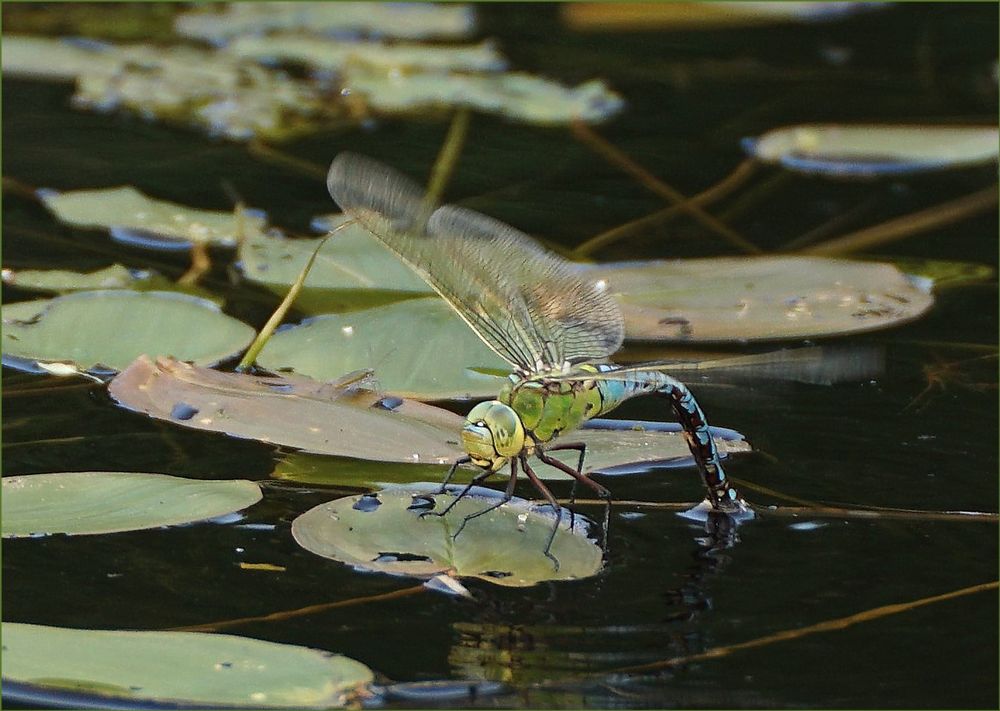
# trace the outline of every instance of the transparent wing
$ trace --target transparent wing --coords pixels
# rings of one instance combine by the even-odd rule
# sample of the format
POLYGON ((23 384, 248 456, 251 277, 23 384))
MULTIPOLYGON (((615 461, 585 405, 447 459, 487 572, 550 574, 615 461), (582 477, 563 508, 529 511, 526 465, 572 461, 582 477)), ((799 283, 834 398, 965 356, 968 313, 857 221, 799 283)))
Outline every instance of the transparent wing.
POLYGON ((345 213, 362 224, 436 290, 495 352, 525 373, 560 367, 564 364, 602 359, 619 349, 624 337, 623 319, 616 302, 607 292, 577 276, 569 263, 540 247, 533 239, 503 223, 468 209, 446 205, 427 212, 420 187, 389 167, 359 155, 344 152, 334 159, 326 179, 330 194, 345 213))

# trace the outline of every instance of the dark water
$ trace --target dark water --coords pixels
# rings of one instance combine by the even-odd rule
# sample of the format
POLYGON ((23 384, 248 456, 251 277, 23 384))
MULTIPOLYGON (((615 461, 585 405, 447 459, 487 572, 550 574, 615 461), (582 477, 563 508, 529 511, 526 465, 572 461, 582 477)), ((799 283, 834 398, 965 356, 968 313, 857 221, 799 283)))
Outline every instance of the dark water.
MULTIPOLYGON (((574 678, 580 671, 601 672, 688 655, 997 580, 997 524, 934 519, 764 515, 738 531, 738 544, 726 550, 707 550, 703 529, 668 512, 618 506, 613 513, 607 569, 598 578, 516 590, 472 582, 473 602, 426 593, 271 623, 244 624, 227 632, 341 652, 362 661, 390 680, 487 679, 511 682, 507 695, 449 702, 462 706, 607 707, 880 707, 991 708, 997 707, 997 594, 992 590, 667 669, 574 678)), ((993 122, 996 112, 997 7, 991 4, 900 5, 831 25, 697 33, 574 35, 564 31, 552 6, 483 6, 483 35, 499 37, 514 66, 574 82, 601 75, 628 98, 630 110, 601 133, 687 195, 711 185, 740 162, 739 139, 786 123, 849 121, 993 122), (823 58, 848 52, 843 66, 823 58)), ((934 309, 917 323, 853 340, 886 346, 887 372, 873 381, 833 386, 750 384, 697 390, 712 423, 743 431, 757 451, 730 464, 733 477, 812 502, 934 511, 998 509, 996 352, 969 346, 997 344, 996 281, 941 293, 934 309), (952 364, 942 385, 915 402, 928 383, 924 366, 952 364)), ((3 620, 93 628, 160 629, 269 613, 407 588, 413 581, 357 572, 299 549, 289 534, 292 519, 339 492, 269 482, 263 500, 240 521, 102 536, 3 542, 3 620), (240 561, 285 566, 283 573, 240 569, 240 561)), ((276 223, 304 233, 311 215, 333 210, 322 182, 254 160, 243 148, 130 118, 80 114, 67 108, 70 87, 3 80, 3 174, 28 184, 69 189, 129 183, 158 198, 227 210, 226 184, 276 223)), ((271 447, 167 426, 115 408, 100 387, 5 371, 3 375, 3 475, 70 470, 155 471, 191 477, 268 479, 276 455, 271 447)), ((448 196, 550 240, 568 245, 659 208, 662 203, 561 130, 530 128, 477 115, 448 196)), ((841 234, 978 190, 995 181, 995 168, 892 181, 846 184, 763 171, 730 202, 729 224, 764 248, 772 248, 848 212, 841 234)), ((61 228, 37 205, 5 192, 3 266, 91 269, 117 261, 178 276, 184 259, 112 245, 104 235, 61 228)), ((381 121, 376 130, 324 134, 289 145, 290 153, 323 163, 344 148, 367 153, 418 176, 432 163, 447 127, 439 121, 381 121)), ((996 213, 965 220, 879 249, 878 254, 997 264, 996 213)), ((600 255, 603 259, 724 254, 731 250, 691 221, 682 220, 600 255)), ((675 469, 613 479, 616 499, 681 502, 701 497, 695 471, 675 469)), ((273 306, 272 296, 231 280, 221 265, 205 284, 226 296, 228 313, 260 326, 273 306)), ((639 401, 620 409, 621 417, 662 419, 660 404, 639 401)), ((761 507, 789 502, 750 491, 761 507)), ((30 297, 5 287, 4 302, 30 297)))

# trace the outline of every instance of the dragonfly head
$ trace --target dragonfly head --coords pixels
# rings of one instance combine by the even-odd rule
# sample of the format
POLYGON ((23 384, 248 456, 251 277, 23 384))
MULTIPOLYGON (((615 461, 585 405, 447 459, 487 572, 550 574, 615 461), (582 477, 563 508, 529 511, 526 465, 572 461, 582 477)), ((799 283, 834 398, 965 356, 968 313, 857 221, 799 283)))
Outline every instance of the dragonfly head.
POLYGON ((476 405, 469 413, 462 431, 462 440, 465 450, 477 466, 495 471, 499 470, 510 458, 520 454, 524 447, 525 439, 525 431, 520 418, 512 408, 495 400, 476 405))

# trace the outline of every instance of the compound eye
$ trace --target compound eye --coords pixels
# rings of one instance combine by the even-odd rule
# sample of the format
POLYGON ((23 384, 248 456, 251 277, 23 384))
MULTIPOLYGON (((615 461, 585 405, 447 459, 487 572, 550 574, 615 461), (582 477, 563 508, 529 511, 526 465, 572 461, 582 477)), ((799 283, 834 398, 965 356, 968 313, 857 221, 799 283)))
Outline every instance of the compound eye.
POLYGON ((484 420, 478 420, 474 422, 474 425, 478 427, 486 427, 486 424, 484 420))

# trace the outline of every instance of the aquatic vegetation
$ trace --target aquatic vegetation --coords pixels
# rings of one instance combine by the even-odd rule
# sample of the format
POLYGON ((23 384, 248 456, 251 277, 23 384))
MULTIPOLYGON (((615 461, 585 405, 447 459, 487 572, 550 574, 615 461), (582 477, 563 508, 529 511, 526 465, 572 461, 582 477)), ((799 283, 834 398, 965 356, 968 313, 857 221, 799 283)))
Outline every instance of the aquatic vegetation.
POLYGON ((2 527, 4 538, 52 534, 89 535, 148 529, 209 519, 245 509, 261 500, 262 495, 258 484, 244 480, 205 481, 151 473, 101 472, 61 472, 8 477, 3 478, 2 527))
POLYGON ((105 704, 165 704, 202 707, 321 709, 340 707, 356 702, 359 695, 366 695, 374 674, 362 663, 330 652, 230 635, 188 632, 75 629, 17 623, 2 622, 5 651, 4 679, 42 693, 65 692, 85 693, 105 704))
POLYGON ((373 493, 333 500, 309 510, 292 522, 292 534, 298 544, 311 552, 364 570, 423 578, 443 574, 476 578, 501 586, 524 587, 548 580, 572 580, 596 575, 603 567, 602 550, 590 536, 591 522, 577 515, 571 525, 569 513, 560 522, 547 507, 520 499, 511 499, 471 525, 459 536, 453 525, 459 515, 473 515, 501 499, 499 492, 476 488, 457 496, 459 489, 440 494, 436 483, 389 488, 373 493), (557 571, 542 553, 555 521, 558 525, 550 546, 561 562, 557 571), (420 514, 443 509, 454 503, 456 517, 424 516, 420 514))
POLYGON ((205 365, 214 365, 241 352, 251 341, 255 332, 250 326, 223 313, 216 303, 178 292, 143 292, 127 290, 76 291, 56 298, 3 304, 3 365, 34 370, 44 363, 68 363, 78 370, 107 373, 122 369, 143 353, 171 355, 205 365))
POLYGON ((758 137, 744 140, 744 148, 748 154, 763 162, 777 164, 789 170, 838 178, 868 178, 953 169, 996 162, 1000 153, 1000 131, 995 127, 981 126, 857 124, 817 124, 786 127, 772 130, 758 137))
POLYGON ((242 209, 231 211, 202 210, 151 198, 130 186, 87 190, 59 191, 47 189, 39 191, 38 195, 44 205, 63 223, 77 227, 107 229, 117 241, 161 249, 188 249, 194 243, 210 244, 214 246, 235 247, 241 240, 261 234, 268 222, 261 212, 242 209))

